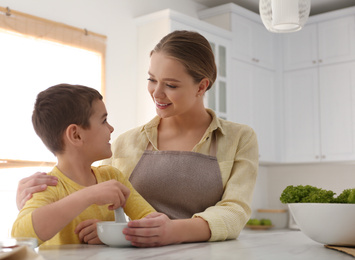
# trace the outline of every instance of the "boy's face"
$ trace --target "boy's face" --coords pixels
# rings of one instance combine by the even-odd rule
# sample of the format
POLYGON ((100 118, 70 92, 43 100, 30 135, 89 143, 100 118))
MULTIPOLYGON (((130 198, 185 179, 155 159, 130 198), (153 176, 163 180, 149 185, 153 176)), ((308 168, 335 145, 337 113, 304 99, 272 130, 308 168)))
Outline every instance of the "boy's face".
POLYGON ((114 129, 107 121, 107 113, 106 108, 102 100, 95 100, 92 105, 93 113, 89 120, 91 126, 87 129, 82 129, 83 147, 83 152, 88 160, 92 161, 92 162, 100 160, 111 157, 112 155, 110 140, 110 136, 114 129))

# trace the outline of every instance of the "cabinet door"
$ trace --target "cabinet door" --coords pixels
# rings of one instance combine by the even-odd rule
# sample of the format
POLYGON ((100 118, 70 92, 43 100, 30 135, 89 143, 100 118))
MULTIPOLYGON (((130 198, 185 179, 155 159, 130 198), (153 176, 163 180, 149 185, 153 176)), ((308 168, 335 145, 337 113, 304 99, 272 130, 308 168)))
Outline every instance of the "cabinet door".
POLYGON ((340 64, 329 66, 324 66, 319 69, 320 84, 321 132, 321 143, 323 160, 330 161, 351 160, 355 159, 355 105, 355 62, 340 64))
POLYGON ((253 66, 247 63, 243 62, 233 59, 232 64, 232 80, 233 100, 232 117, 235 122, 252 126, 252 107, 251 103, 253 100, 253 66))
POLYGON ((276 41, 275 34, 269 32, 264 26, 260 24, 254 23, 253 26, 253 45, 254 55, 256 60, 253 61, 257 63, 257 65, 258 65, 268 69, 274 69, 275 67, 275 47, 276 41))
POLYGON ((231 120, 229 114, 231 103, 230 99, 231 97, 229 88, 229 84, 228 80, 227 75, 230 77, 228 70, 230 66, 228 60, 228 53, 229 47, 217 40, 210 37, 209 40, 215 56, 217 68, 217 77, 215 82, 211 89, 207 93, 207 106, 215 111, 218 117, 228 120, 231 120))
POLYGON ((253 57, 255 60, 253 49, 253 35, 251 22, 245 18, 234 15, 233 18, 232 22, 233 42, 233 58, 248 62, 248 63, 253 62, 253 57))
POLYGON ((284 114, 285 162, 305 162, 320 161, 319 117, 318 82, 318 69, 314 68, 294 71, 284 73, 284 114))
POLYGON ((275 69, 275 35, 267 31, 263 26, 252 21, 236 15, 233 15, 232 23, 233 41, 233 58, 263 67, 269 69, 275 69))
POLYGON ((289 70, 305 68, 311 67, 315 67, 318 63, 318 59, 317 34, 317 25, 312 23, 311 25, 307 25, 300 31, 283 35, 283 62, 284 70, 289 70))
POLYGON ((258 137, 259 147, 259 160, 262 162, 272 162, 276 161, 276 157, 275 128, 276 123, 275 120, 276 111, 275 88, 275 76, 273 71, 268 70, 261 68, 254 67, 253 78, 253 89, 252 98, 253 96, 252 105, 253 121, 252 125, 258 137))
POLYGON ((233 87, 235 100, 233 109, 236 122, 249 125, 253 128, 257 135, 258 139, 260 162, 275 162, 275 144, 275 81, 273 71, 266 70, 238 60, 233 60, 233 87))
POLYGON ((355 59, 355 15, 352 15, 341 18, 319 23, 318 27, 319 49, 319 61, 323 64, 328 64, 338 62, 349 61, 355 59))

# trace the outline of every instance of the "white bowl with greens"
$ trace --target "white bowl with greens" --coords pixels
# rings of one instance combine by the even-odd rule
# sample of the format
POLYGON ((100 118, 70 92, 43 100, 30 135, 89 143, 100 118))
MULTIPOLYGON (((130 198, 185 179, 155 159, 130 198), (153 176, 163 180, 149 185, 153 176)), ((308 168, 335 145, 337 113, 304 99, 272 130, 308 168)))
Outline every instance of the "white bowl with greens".
POLYGON ((282 203, 287 203, 290 211, 295 221, 303 233, 313 240, 320 243, 328 245, 345 246, 355 246, 355 189, 347 189, 337 196, 331 191, 321 189, 307 185, 308 186, 288 186, 281 195, 280 199, 282 203))

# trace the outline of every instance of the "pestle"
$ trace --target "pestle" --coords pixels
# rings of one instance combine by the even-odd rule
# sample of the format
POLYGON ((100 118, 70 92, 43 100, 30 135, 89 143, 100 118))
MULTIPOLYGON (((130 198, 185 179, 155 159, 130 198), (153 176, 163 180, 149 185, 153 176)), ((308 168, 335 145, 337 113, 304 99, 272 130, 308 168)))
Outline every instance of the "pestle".
POLYGON ((118 208, 114 210, 115 220, 116 223, 127 223, 126 220, 123 208, 121 207, 118 208))

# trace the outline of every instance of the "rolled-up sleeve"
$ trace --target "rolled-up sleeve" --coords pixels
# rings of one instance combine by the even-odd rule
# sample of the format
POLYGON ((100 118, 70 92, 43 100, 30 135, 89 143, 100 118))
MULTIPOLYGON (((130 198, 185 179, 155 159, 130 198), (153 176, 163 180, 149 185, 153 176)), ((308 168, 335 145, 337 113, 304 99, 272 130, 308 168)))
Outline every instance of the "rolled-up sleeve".
MULTIPOLYGON (((236 146, 234 160, 224 161, 219 162, 222 178, 224 181, 224 192, 221 200, 214 206, 208 208, 203 212, 195 214, 193 217, 200 217, 208 222, 211 232, 211 236, 209 241, 216 241, 220 240, 233 239, 237 238, 241 230, 243 229, 251 214, 251 203, 258 170, 258 147, 256 135, 250 127, 242 126, 235 135, 226 134, 226 140, 218 143, 220 145, 236 146)), ((232 150, 222 147, 221 148, 222 153, 230 152, 232 150)), ((220 157, 224 158, 223 153, 220 157)))

